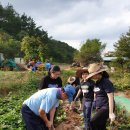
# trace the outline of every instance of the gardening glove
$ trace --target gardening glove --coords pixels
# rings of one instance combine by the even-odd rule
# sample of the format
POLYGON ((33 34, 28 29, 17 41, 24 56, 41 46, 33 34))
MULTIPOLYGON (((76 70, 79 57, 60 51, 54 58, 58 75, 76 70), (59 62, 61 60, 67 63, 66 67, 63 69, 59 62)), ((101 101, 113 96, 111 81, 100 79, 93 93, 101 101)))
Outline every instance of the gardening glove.
POLYGON ((116 117, 114 113, 110 113, 109 116, 111 123, 114 122, 116 117))

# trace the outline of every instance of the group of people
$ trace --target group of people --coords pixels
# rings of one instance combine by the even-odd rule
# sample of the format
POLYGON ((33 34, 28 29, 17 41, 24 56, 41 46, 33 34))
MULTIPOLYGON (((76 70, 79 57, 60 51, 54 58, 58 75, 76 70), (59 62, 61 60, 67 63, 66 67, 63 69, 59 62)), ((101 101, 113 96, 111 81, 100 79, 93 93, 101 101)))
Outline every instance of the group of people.
POLYGON ((42 70, 43 70, 44 66, 47 71, 49 71, 50 70, 52 65, 48 59, 45 63, 46 64, 42 64, 44 63, 39 60, 35 61, 36 60, 29 60, 29 62, 27 64, 27 68, 31 69, 31 71, 35 71, 38 70, 38 67, 42 66, 42 70))
POLYGON ((96 63, 92 63, 94 64, 90 64, 88 68, 84 68, 76 72, 76 76, 70 76, 68 79, 67 83, 63 88, 62 85, 62 81, 60 77, 61 71, 59 66, 53 66, 49 71, 48 75, 42 78, 41 82, 39 86, 39 90, 34 94, 26 100, 23 103, 21 113, 22 111, 22 116, 25 123, 26 127, 27 130, 55 130, 53 122, 55 113, 59 104, 59 100, 63 100, 63 101, 68 99, 70 103, 70 109, 76 108, 75 107, 75 103, 79 98, 81 103, 80 106, 80 110, 84 109, 83 110, 84 122, 84 130, 106 130, 106 125, 108 117, 112 123, 115 120, 114 107, 115 106, 114 101, 114 89, 112 84, 110 80, 109 79, 109 75, 106 71, 102 64, 96 63), (92 116, 92 111, 94 107, 96 109, 96 113, 92 116))

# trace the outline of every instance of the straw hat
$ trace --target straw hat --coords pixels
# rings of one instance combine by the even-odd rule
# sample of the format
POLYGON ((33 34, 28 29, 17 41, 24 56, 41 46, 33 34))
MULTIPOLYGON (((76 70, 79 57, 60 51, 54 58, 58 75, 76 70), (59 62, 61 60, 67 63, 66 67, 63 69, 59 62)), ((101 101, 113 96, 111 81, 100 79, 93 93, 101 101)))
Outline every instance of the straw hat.
POLYGON ((94 64, 90 64, 88 68, 89 75, 88 75, 87 79, 90 78, 95 75, 104 71, 108 71, 107 70, 103 65, 104 64, 96 63, 92 63, 94 64))
POLYGON ((75 82, 76 78, 77 77, 69 77, 68 79, 68 83, 72 84, 73 83, 75 82))

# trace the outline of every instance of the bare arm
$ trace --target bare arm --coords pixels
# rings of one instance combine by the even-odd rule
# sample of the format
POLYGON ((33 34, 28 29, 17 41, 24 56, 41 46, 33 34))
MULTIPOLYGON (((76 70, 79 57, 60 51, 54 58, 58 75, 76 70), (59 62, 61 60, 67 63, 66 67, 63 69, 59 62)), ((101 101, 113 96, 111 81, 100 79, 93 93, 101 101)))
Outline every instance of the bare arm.
POLYGON ((113 112, 114 106, 114 94, 112 93, 107 93, 109 101, 109 114, 113 113, 114 111, 113 112))
POLYGON ((115 94, 111 93, 106 94, 108 95, 109 103, 109 117, 111 121, 111 123, 114 121, 116 116, 115 117, 114 110, 114 95, 115 94))
POLYGON ((96 94, 94 92, 94 101, 96 101, 96 94))
POLYGON ((79 97, 81 93, 81 89, 79 89, 77 94, 76 97, 77 99, 79 97))
POLYGON ((55 113, 56 109, 54 106, 50 111, 50 121, 53 123, 55 113))
POLYGON ((40 109, 39 110, 39 114, 41 118, 45 123, 48 128, 51 128, 52 126, 52 122, 49 121, 44 110, 40 109))

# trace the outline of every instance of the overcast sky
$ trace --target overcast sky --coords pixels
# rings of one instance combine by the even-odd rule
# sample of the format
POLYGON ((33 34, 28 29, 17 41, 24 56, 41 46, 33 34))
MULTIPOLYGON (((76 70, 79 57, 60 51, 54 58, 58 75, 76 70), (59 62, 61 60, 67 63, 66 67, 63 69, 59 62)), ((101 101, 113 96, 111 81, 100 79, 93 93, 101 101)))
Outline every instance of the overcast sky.
POLYGON ((17 12, 21 14, 25 12, 28 16, 30 16, 34 19, 37 24, 37 26, 42 26, 42 28, 48 32, 49 36, 51 36, 55 39, 63 41, 76 48, 79 49, 81 44, 82 43, 87 39, 97 38, 101 40, 103 43, 107 43, 107 46, 106 51, 111 50, 113 50, 113 43, 114 43, 118 40, 122 33, 126 33, 128 31, 130 24, 130 0, 0 0, 2 4, 4 6, 10 3, 12 4, 17 12))

